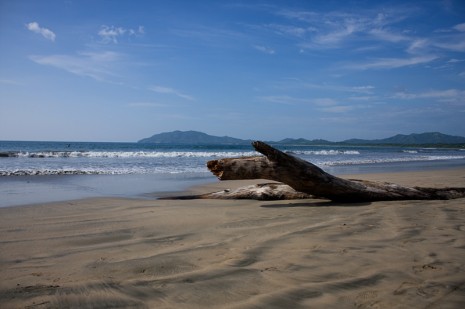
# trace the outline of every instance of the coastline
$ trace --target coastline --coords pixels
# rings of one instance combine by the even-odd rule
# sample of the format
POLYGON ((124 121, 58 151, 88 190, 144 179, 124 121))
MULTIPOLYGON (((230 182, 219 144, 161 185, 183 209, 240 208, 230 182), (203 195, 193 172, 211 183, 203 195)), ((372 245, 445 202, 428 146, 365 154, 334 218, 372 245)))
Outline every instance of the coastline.
MULTIPOLYGON (((15 207, 0 208, 0 303, 13 309, 33 306, 50 308, 75 307, 190 308, 329 308, 377 307, 382 308, 458 308, 465 304, 465 263, 463 256, 465 245, 465 218, 464 199, 441 201, 404 201, 345 204, 313 199, 285 201, 215 200, 155 200, 102 197, 15 207)), ((439 187, 450 186, 465 187, 465 167, 440 170, 375 174, 347 175, 343 177, 393 182, 406 185, 439 187)), ((255 181, 224 181, 190 187, 189 192, 204 193, 247 184, 255 181)))
MULTIPOLYGON (((53 175, 31 176, 6 176, 0 177, 0 208, 6 207, 73 200, 88 198, 100 198, 104 197, 117 198, 152 199, 169 195, 178 195, 185 191, 189 191, 192 186, 206 185, 216 183, 218 179, 206 170, 202 173, 127 174, 119 175, 53 175)), ((414 173, 420 171, 429 172, 465 168, 465 160, 445 160, 432 162, 427 161, 411 162, 407 164, 403 162, 379 164, 363 164, 340 166, 328 166, 322 167, 325 171, 337 176, 354 175, 386 174, 393 173, 414 173)))
POLYGON ((191 186, 204 183, 207 184, 217 180, 213 175, 206 173, 202 175, 194 177, 179 174, 135 175, 131 174, 125 175, 60 175, 38 176, 16 176, 0 177, 0 195, 2 195, 2 200, 0 200, 0 208, 5 207, 16 207, 24 205, 56 202, 82 199, 87 198, 123 198, 146 199, 156 199, 158 195, 167 192, 181 192, 188 189, 191 186))

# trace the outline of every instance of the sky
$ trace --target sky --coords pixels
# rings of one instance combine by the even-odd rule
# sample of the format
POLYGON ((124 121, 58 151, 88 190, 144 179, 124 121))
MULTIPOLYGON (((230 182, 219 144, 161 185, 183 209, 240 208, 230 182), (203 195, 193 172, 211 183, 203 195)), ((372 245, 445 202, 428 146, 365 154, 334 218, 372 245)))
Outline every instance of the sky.
POLYGON ((117 1, 61 0, 0 0, 0 140, 101 141, 133 142, 157 133, 179 130, 195 130, 218 136, 229 136, 246 139, 277 140, 289 137, 338 141, 351 138, 385 138, 393 135, 439 131, 446 134, 465 136, 465 0, 411 1, 245 1, 181 0, 163 1, 121 0, 117 1))

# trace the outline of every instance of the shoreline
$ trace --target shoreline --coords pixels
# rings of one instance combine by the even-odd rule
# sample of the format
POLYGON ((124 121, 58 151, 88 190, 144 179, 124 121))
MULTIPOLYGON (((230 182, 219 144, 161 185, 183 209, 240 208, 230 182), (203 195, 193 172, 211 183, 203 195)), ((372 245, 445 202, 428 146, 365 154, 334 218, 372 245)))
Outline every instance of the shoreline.
POLYGON ((93 198, 121 198, 144 199, 156 199, 158 193, 171 192, 181 192, 188 189, 191 186, 201 183, 208 183, 214 181, 216 177, 206 174, 199 177, 190 178, 175 174, 145 175, 130 174, 126 175, 62 175, 40 176, 18 176, 0 177, 0 194, 4 196, 0 203, 0 209, 6 207, 19 207, 25 205, 55 202, 93 198))
MULTIPOLYGON (((0 208, 7 207, 15 207, 32 204, 55 202, 88 198, 98 198, 105 197, 112 198, 155 199, 171 195, 184 195, 192 186, 207 185, 218 181, 209 171, 204 173, 180 174, 155 174, 91 175, 59 175, 37 176, 8 176, 0 177, 0 194, 2 198, 0 202, 0 208)), ((404 163, 374 164, 339 166, 328 166, 323 169, 330 174, 342 177, 349 175, 360 175, 363 179, 364 175, 377 174, 426 172, 465 168, 465 160, 447 160, 445 161, 426 162, 404 163)))
MULTIPOLYGON (((0 208, 0 304, 10 308, 22 308, 32 306, 51 308, 76 307, 189 308, 329 308, 377 307, 382 308, 459 308, 465 304, 465 263, 463 256, 465 245, 465 218, 464 199, 441 201, 403 201, 344 204, 314 199, 279 201, 228 200, 158 200, 114 198, 92 198, 17 207, 0 208)), ((423 186, 452 186, 465 187, 465 168, 426 172, 350 175, 359 178, 423 186)), ((209 192, 246 184, 254 181, 225 181, 192 187, 191 192, 209 192)))

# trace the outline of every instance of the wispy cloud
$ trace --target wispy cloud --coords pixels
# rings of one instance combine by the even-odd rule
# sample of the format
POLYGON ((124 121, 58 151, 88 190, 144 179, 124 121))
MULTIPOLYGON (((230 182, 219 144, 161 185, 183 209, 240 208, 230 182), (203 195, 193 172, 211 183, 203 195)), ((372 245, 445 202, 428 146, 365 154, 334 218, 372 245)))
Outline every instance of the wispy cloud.
POLYGON ((340 113, 347 112, 356 108, 357 106, 353 105, 349 105, 341 104, 338 100, 331 98, 317 98, 312 100, 312 103, 317 106, 317 110, 328 113, 340 113))
POLYGON ((431 41, 429 39, 425 39, 421 38, 423 39, 415 39, 411 41, 406 51, 410 54, 413 54, 418 55, 423 53, 428 50, 431 45, 431 41))
POLYGON ((335 28, 324 34, 321 34, 314 37, 313 42, 320 46, 332 47, 339 44, 342 41, 346 39, 355 33, 361 31, 362 25, 355 20, 349 19, 344 21, 343 19, 342 24, 338 24, 335 28))
POLYGON ((271 103, 283 104, 287 105, 304 104, 310 104, 312 100, 284 95, 271 95, 269 96, 264 96, 258 97, 259 100, 271 103))
POLYGON ((365 42, 369 38, 381 41, 398 42, 409 40, 408 36, 388 29, 387 27, 405 19, 410 12, 404 8, 400 9, 391 8, 388 12, 380 13, 376 13, 376 10, 368 10, 355 13, 342 12, 338 11, 323 12, 319 12, 292 10, 279 10, 276 14, 286 18, 291 21, 292 25, 273 25, 273 29, 282 29, 279 34, 287 34, 291 36, 301 38, 300 46, 306 49, 332 49, 344 47, 346 42, 353 40, 359 40, 361 37, 365 42))
POLYGON ((364 93, 371 93, 375 88, 374 86, 370 85, 365 85, 363 86, 353 86, 348 88, 351 92, 364 93))
POLYGON ((457 42, 457 38, 453 40, 446 41, 440 42, 435 43, 435 46, 446 50, 458 52, 465 52, 465 36, 462 40, 458 40, 457 42))
POLYGON ((129 29, 121 27, 111 26, 102 25, 98 33, 98 34, 101 38, 103 43, 118 43, 118 39, 121 37, 126 36, 124 35, 131 36, 140 35, 145 33, 145 30, 143 26, 139 26, 136 30, 131 28, 129 29))
POLYGON ((453 27, 453 29, 457 30, 458 31, 465 32, 465 23, 460 23, 462 24, 458 24, 453 27))
POLYGON ((404 92, 406 91, 396 93, 392 98, 399 99, 405 99, 409 100, 414 99, 435 99, 440 102, 462 103, 465 104, 465 90, 453 89, 448 89, 444 90, 431 90, 423 92, 415 93, 404 92))
POLYGON ((264 53, 272 55, 275 54, 275 50, 269 47, 264 46, 260 45, 254 45, 253 47, 257 50, 264 53))
POLYGON ((328 113, 342 113, 347 112, 356 108, 358 106, 352 105, 341 104, 338 100, 331 98, 317 98, 312 100, 312 103, 317 106, 317 110, 328 113))
POLYGON ((114 52, 106 51, 104 52, 81 52, 76 55, 58 55, 42 56, 36 55, 30 56, 30 59, 39 64, 52 66, 66 71, 76 75, 90 77, 99 81, 108 81, 107 78, 111 76, 116 76, 111 69, 114 63, 121 58, 121 55, 114 52))
POLYGON ((55 41, 56 37, 55 33, 49 29, 42 27, 41 28, 37 22, 32 22, 27 24, 26 23, 26 28, 31 31, 37 33, 41 35, 48 40, 52 41, 53 42, 55 41))
POLYGON ((261 25, 261 29, 294 40, 300 51, 350 48, 352 52, 366 53, 376 51, 386 51, 387 48, 397 52, 405 52, 405 60, 401 57, 394 59, 381 59, 358 66, 363 69, 376 68, 392 68, 408 66, 432 61, 433 56, 445 51, 465 52, 465 22, 447 28, 429 32, 412 31, 406 26, 411 19, 420 17, 425 12, 417 6, 405 4, 388 8, 374 7, 352 12, 332 11, 322 12, 288 9, 269 8, 268 11, 281 17, 281 22, 261 25))
POLYGON ((369 30, 368 33, 378 39, 382 41, 392 42, 393 43, 397 43, 411 40, 411 38, 402 33, 398 33, 392 32, 382 28, 374 28, 376 29, 369 30))
POLYGON ((187 100, 193 101, 196 99, 190 95, 185 94, 177 90, 170 87, 160 86, 151 86, 153 87, 149 87, 149 90, 159 93, 164 94, 174 95, 187 100))
POLYGON ((349 64, 344 66, 344 68, 349 69, 359 70, 378 69, 393 69, 410 66, 429 63, 439 58, 434 55, 424 55, 426 56, 421 56, 406 58, 382 58, 374 60, 370 62, 360 63, 355 63, 349 64))
POLYGON ((351 86, 340 85, 328 84, 322 84, 306 83, 302 86, 306 88, 325 90, 326 91, 332 91, 353 93, 362 94, 371 94, 375 89, 375 87, 371 85, 351 86))
POLYGON ((286 95, 272 95, 270 96, 265 96, 259 97, 260 100, 272 103, 286 104, 289 105, 302 104, 320 106, 332 106, 337 104, 337 101, 331 98, 312 98, 312 99, 297 97, 286 95))
POLYGON ((274 96, 267 96, 259 97, 259 99, 266 102, 282 104, 291 105, 308 105, 313 106, 319 111, 331 113, 338 113, 345 112, 351 110, 355 108, 354 106, 344 105, 339 103, 338 100, 331 98, 316 98, 308 99, 297 97, 290 96, 286 95, 276 95, 274 96))
POLYGON ((439 36, 435 37, 435 38, 431 43, 432 46, 448 51, 459 52, 465 52, 465 23, 461 23, 456 25, 451 28, 437 30, 436 33, 439 33, 439 36))
POLYGON ((302 27, 291 25, 273 24, 269 24, 264 26, 270 29, 277 34, 284 36, 288 36, 300 38, 304 37, 308 32, 316 31, 316 28, 310 27, 302 27))

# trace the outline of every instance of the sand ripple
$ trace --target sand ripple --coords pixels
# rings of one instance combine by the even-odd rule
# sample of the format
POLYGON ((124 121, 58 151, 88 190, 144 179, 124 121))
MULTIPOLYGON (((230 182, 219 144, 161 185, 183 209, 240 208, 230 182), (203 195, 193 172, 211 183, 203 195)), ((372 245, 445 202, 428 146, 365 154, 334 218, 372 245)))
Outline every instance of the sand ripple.
MULTIPOLYGON (((115 199, 94 199, 39 206, 0 209, 0 304, 5 308, 462 308, 465 303, 465 215, 464 200, 433 201, 383 202, 355 205, 345 205, 314 200, 269 202, 249 201, 151 201, 115 199)), ((457 177, 459 186, 465 179, 457 177)))

